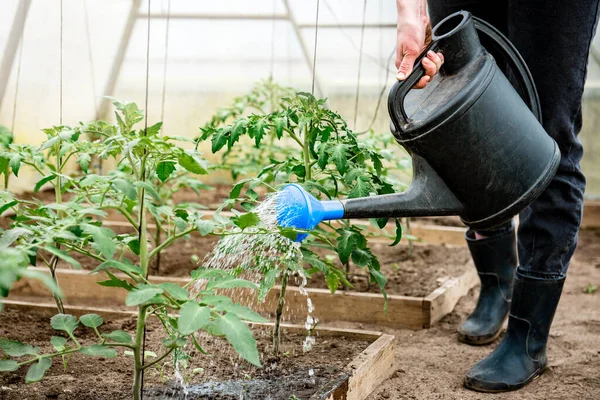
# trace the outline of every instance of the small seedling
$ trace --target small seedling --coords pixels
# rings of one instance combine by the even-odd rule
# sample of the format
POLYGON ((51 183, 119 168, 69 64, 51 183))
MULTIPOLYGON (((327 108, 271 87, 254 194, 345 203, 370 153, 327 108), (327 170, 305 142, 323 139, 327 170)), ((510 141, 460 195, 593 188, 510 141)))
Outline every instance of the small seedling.
POLYGON ((598 290, 598 286, 591 283, 590 282, 583 290, 583 292, 586 294, 593 294, 598 290))

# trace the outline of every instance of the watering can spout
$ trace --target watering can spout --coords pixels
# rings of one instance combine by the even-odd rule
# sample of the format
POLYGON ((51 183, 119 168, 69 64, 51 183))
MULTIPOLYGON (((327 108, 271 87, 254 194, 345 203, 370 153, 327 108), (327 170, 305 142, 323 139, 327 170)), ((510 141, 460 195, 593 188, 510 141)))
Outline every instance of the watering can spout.
MULTIPOLYGON (((380 218, 453 215, 459 214, 463 210, 463 206, 446 186, 441 179, 425 160, 418 156, 413 155, 413 165, 415 178, 409 189, 401 193, 342 200, 319 201, 297 184, 287 184, 279 194, 277 200, 277 214, 278 226, 310 230, 316 227, 321 221, 348 218, 380 218)), ((295 241, 302 241, 308 235, 299 233, 295 241)))

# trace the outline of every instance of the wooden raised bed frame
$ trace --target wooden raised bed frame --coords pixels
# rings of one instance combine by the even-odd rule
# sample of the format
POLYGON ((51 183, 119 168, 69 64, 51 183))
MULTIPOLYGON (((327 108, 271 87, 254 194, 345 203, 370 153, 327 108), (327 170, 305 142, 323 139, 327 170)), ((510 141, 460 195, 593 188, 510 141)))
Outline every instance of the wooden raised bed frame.
MULTIPOLYGON (((371 341, 370 345, 353 359, 346 367, 345 372, 349 376, 334 380, 318 389, 320 393, 314 395, 308 400, 365 400, 384 381, 395 371, 395 347, 396 341, 394 336, 379 332, 348 329, 336 329, 317 327, 316 332, 318 337, 337 337, 341 336, 371 341)), ((65 312, 78 316, 89 313, 95 313, 107 319, 112 319, 138 315, 131 311, 118 311, 110 309, 87 307, 75 307, 66 305, 65 312)), ((57 312, 54 304, 35 304, 27 302, 4 300, 4 307, 22 312, 33 311, 40 313, 47 313, 49 318, 57 312)), ((306 332, 305 328, 297 325, 282 324, 282 329, 294 332, 306 332)), ((270 324, 250 324, 254 325, 272 325, 270 324)))

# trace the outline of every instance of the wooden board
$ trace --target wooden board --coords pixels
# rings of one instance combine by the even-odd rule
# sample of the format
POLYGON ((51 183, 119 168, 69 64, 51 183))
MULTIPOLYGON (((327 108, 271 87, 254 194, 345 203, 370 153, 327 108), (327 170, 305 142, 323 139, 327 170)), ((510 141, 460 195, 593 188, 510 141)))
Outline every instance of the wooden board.
MULTIPOLYGON (((458 300, 479 282, 473 268, 459 278, 451 278, 427 297, 417 297, 388 295, 387 314, 384 310, 385 301, 381 294, 341 291, 331 294, 327 289, 306 289, 306 295, 297 287, 288 287, 286 294, 286 305, 283 316, 284 321, 303 323, 307 315, 309 298, 315 310, 310 314, 324 325, 340 322, 348 323, 355 326, 366 324, 384 327, 418 329, 429 328, 445 315, 452 311, 458 300)), ((57 277, 65 298, 64 305, 75 306, 102 307, 117 310, 135 310, 124 306, 127 290, 101 286, 96 283, 106 279, 104 273, 92 274, 86 271, 77 271, 65 269, 57 269, 57 277)), ((250 289, 238 289, 232 293, 228 293, 235 301, 252 308, 266 317, 273 318, 281 288, 277 285, 267 296, 263 302, 258 302, 255 292, 250 289)), ((41 301, 52 301, 49 290, 38 280, 24 278, 14 284, 8 299, 15 300, 25 299, 31 301, 37 297, 41 301)), ((154 283, 172 282, 182 286, 189 283, 189 279, 150 276, 149 280, 154 283)), ((48 273, 47 268, 37 267, 38 272, 48 273)), ((114 274, 122 279, 128 279, 123 274, 114 274)))
MULTIPOLYGON (((368 399, 370 394, 385 380, 394 372, 396 340, 394 336, 374 331, 364 331, 349 329, 339 329, 316 327, 315 334, 319 337, 337 337, 341 336, 363 340, 372 340, 371 344, 351 361, 345 369, 345 375, 331 382, 320 390, 320 394, 313 396, 310 400, 363 400, 368 399)), ((4 308, 22 312, 33 311, 48 315, 49 318, 56 313, 55 305, 9 300, 3 300, 4 308)), ((90 313, 95 313, 107 319, 112 319, 136 316, 134 311, 115 311, 99 308, 66 306, 65 311, 73 315, 79 316, 90 313)), ((282 324, 282 330, 294 332, 307 332, 303 326, 286 324, 282 324)), ((272 324, 261 324, 253 323, 252 326, 272 326, 272 324)))
POLYGON ((585 201, 584 204, 583 216, 581 226, 582 229, 596 229, 600 228, 600 201, 585 201))
POLYGON ((429 317, 424 328, 429 328, 446 315, 452 312, 458 301, 480 282, 476 269, 473 267, 464 273, 461 277, 448 279, 443 285, 436 289, 424 299, 424 309, 429 311, 429 317))

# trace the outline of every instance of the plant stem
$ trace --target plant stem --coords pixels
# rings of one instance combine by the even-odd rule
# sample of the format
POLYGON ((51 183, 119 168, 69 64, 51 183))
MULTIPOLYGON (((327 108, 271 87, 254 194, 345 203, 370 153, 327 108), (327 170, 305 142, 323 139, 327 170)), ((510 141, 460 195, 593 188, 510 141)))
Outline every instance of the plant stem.
MULTIPOLYGON (((155 223, 157 227, 156 229, 155 238, 155 246, 158 247, 161 240, 162 232, 162 230, 159 221, 155 217, 155 223)), ((161 251, 160 253, 160 249, 155 255, 156 255, 156 274, 159 275, 160 271, 161 251)))
POLYGON ((276 312, 276 317, 273 334, 273 340, 274 352, 277 356, 279 354, 280 342, 280 326, 283 309, 285 301, 285 295, 288 281, 289 277, 289 271, 290 270, 286 269, 283 274, 280 295, 276 312))
POLYGON ((150 253, 149 258, 151 259, 153 257, 176 240, 180 238, 189 234, 195 230, 195 228, 188 228, 188 229, 172 236, 167 239, 153 250, 150 253))
POLYGON ((310 137, 308 128, 305 128, 304 136, 303 151, 305 171, 305 177, 304 182, 309 181, 312 179, 311 172, 311 162, 309 149, 310 143, 310 137))
MULTIPOLYGON (((56 273, 56 266, 58 262, 58 257, 54 256, 50 263, 50 267, 51 277, 57 288, 58 286, 59 288, 56 273)), ((64 314, 64 306, 61 298, 54 290, 53 293, 53 297, 57 306, 57 309, 60 314, 64 314)))
POLYGON ((150 363, 147 364, 143 366, 143 369, 146 369, 151 367, 162 361, 164 359, 169 355, 171 354, 171 353, 174 349, 172 348, 170 349, 158 358, 150 363))
POLYGON ((147 306, 140 306, 138 310, 138 315, 136 329, 135 343, 133 347, 135 368, 134 367, 133 400, 141 400, 143 362, 144 355, 142 349, 142 343, 144 335, 144 331, 146 320, 146 314, 147 306))
MULTIPOLYGON (((62 204, 62 178, 61 176, 63 163, 62 162, 60 154, 60 142, 56 146, 56 168, 57 174, 56 179, 55 194, 56 204, 62 204)), ((50 262, 50 267, 51 277, 56 286, 56 287, 60 287, 59 286, 56 274, 56 270, 59 258, 54 255, 50 262)), ((53 297, 57 306, 58 312, 64 315, 64 306, 61 298, 57 293, 53 292, 53 297)), ((58 212, 58 218, 64 218, 64 212, 60 210, 58 212)), ((55 245, 57 249, 60 249, 60 245, 57 241, 55 245)))

